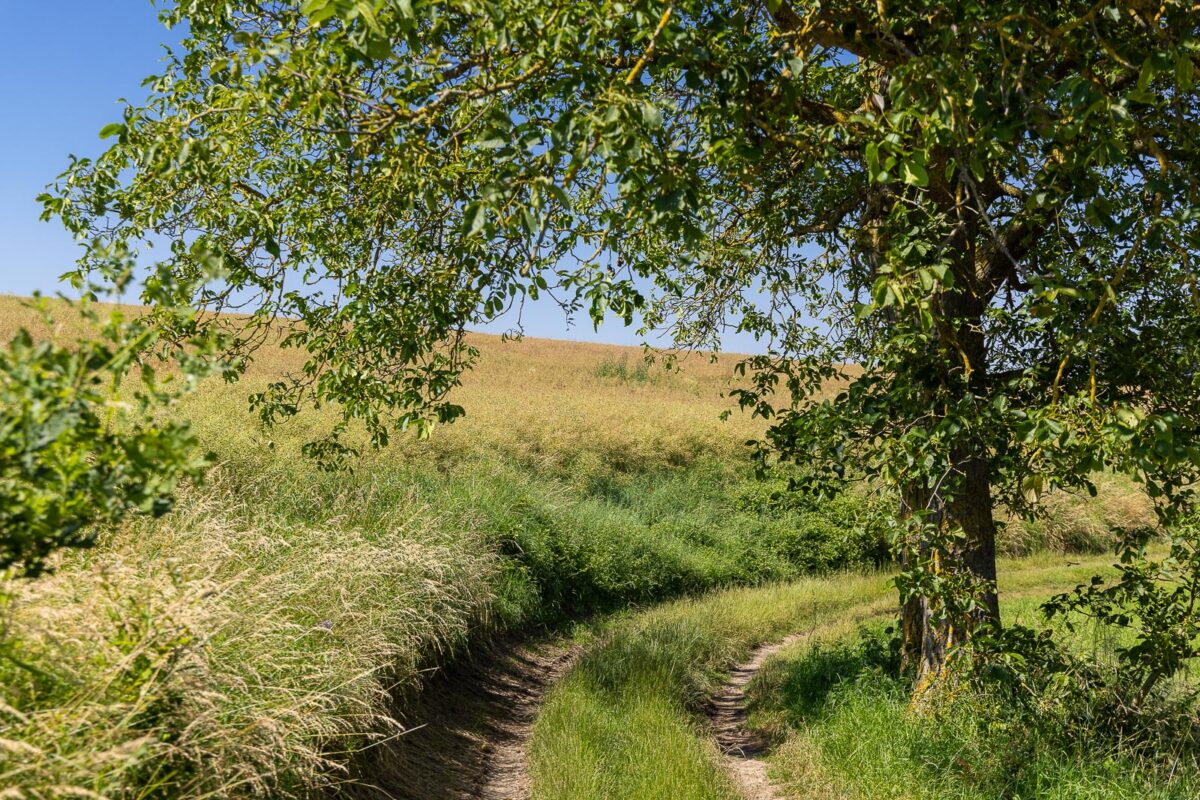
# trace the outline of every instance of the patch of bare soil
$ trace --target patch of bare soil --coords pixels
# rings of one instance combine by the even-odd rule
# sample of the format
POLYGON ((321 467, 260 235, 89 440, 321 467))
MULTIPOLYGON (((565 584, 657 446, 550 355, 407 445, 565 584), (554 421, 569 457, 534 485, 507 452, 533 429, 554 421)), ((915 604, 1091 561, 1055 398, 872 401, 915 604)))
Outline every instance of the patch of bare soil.
POLYGON ((747 687, 769 657, 781 651, 803 638, 806 634, 794 634, 779 642, 760 646, 753 651, 748 660, 736 666, 708 707, 708 715, 728 772, 734 783, 746 800, 784 800, 767 777, 766 764, 761 759, 769 751, 769 743, 747 728, 747 687))
POLYGON ((408 698, 404 718, 409 732, 367 750, 355 765, 352 781, 345 785, 338 795, 356 800, 526 800, 529 795, 527 748, 534 721, 546 692, 566 673, 578 655, 578 649, 560 642, 520 644, 498 643, 469 660, 444 668, 428 681, 418 696, 408 698))

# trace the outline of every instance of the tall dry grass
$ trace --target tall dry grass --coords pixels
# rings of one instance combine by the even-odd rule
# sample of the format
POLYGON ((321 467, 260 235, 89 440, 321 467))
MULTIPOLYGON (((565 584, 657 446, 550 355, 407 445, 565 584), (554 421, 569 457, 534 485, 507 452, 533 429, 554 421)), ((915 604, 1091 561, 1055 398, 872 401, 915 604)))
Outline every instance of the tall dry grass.
MULTIPOLYGON (((280 429, 264 430, 248 410, 245 398, 256 386, 298 363, 298 354, 267 347, 241 384, 209 383, 173 411, 187 417, 222 464, 208 485, 187 491, 177 512, 159 521, 135 520, 105 535, 94 550, 65 557, 54 575, 0 586, 0 799, 78 797, 140 798, 294 797, 341 781, 350 752, 377 738, 401 734, 405 721, 388 715, 388 697, 482 632, 544 620, 548 609, 579 613, 724 585, 788 578, 813 561, 810 544, 838 536, 838 523, 789 512, 765 517, 741 501, 755 493, 742 443, 761 431, 761 421, 737 414, 721 423, 737 356, 691 357, 676 372, 642 364, 639 349, 532 339, 513 342, 474 336, 482 357, 456 396, 469 415, 424 441, 403 438, 386 451, 364 455, 353 474, 324 474, 299 456, 299 445, 333 421, 329 410, 307 414, 280 429)), ((64 312, 49 331, 16 298, 0 298, 0 336, 23 324, 59 337, 87 330, 64 312)), ((1124 498, 1129 487, 1113 484, 1111 495, 1124 498)), ((1036 530, 1020 546, 1037 548, 1036 530)), ((1060 516, 1068 525, 1073 515, 1069 502, 1060 516)), ((1064 528, 1055 541, 1080 538, 1064 528)))
POLYGON ((475 627, 486 624, 497 566, 494 554, 473 539, 473 532, 439 529, 429 508, 400 508, 371 528, 331 525, 307 526, 266 513, 247 502, 245 488, 218 477, 213 488, 186 498, 170 524, 137 522, 115 532, 91 554, 65 560, 55 575, 36 581, 4 584, 6 603, 2 634, 8 656, 0 661, 0 785, 14 797, 193 797, 301 794, 338 779, 347 752, 367 744, 370 737, 401 734, 404 723, 382 713, 394 688, 418 681, 422 667, 464 642, 475 627))
POLYGON ((1055 492, 1042 499, 1035 521, 1018 518, 1005 519, 999 547, 1005 556, 1018 557, 1046 550, 1062 552, 1102 552, 1113 548, 1115 531, 1157 525, 1157 519, 1152 501, 1142 488, 1123 476, 1102 473, 1091 476, 1098 492, 1094 500, 1084 494, 1055 492))
MULTIPOLYGON (((640 348, 532 338, 514 341, 487 334, 469 334, 469 340, 481 353, 478 363, 464 378, 453 399, 467 410, 466 417, 442 429, 428 442, 402 437, 379 459, 449 462, 497 452, 533 467, 635 471, 684 465, 700 457, 745 460, 745 441, 763 431, 763 422, 736 412, 725 422, 720 414, 737 406, 725 393, 734 385, 734 366, 743 357, 724 353, 713 359, 702 353, 686 355, 669 370, 662 360, 647 366, 640 348)), ((242 382, 230 387, 215 379, 181 409, 207 435, 205 442, 223 456, 236 454, 225 438, 233 432, 242 447, 290 447, 318 434, 334 422, 335 409, 320 409, 267 433, 247 410, 246 397, 285 372, 299 369, 304 356, 296 350, 269 346, 260 349, 242 382)), ((40 335, 72 338, 89 330, 68 307, 55 307, 54 325, 48 329, 20 297, 0 296, 0 338, 6 339, 21 325, 40 335)), ((120 306, 125 314, 140 314, 139 306, 120 306)))

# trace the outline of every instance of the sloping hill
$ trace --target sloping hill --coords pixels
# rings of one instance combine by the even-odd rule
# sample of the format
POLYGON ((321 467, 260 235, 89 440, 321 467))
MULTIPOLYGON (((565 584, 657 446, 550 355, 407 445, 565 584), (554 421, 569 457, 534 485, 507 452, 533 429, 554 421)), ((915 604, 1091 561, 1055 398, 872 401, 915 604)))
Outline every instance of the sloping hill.
MULTIPOLYGON (((0 791, 12 787, 35 799, 69 791, 114 797, 302 796, 342 781, 353 752, 411 725, 404 702, 435 666, 452 661, 474 642, 716 587, 790 579, 809 572, 869 565, 887 557, 880 512, 889 500, 862 493, 817 508, 752 478, 743 442, 761 431, 761 422, 739 414, 720 422, 736 357, 689 358, 673 373, 643 365, 639 349, 533 339, 516 343, 478 334, 481 359, 458 395, 469 416, 422 442, 409 438, 363 457, 351 472, 324 473, 299 455, 299 445, 331 418, 328 411, 313 412, 280 429, 264 430, 247 410, 246 393, 296 362, 295 354, 267 348, 242 383, 205 385, 174 411, 188 418, 220 461, 206 485, 187 489, 176 512, 160 520, 137 519, 102 533, 96 549, 63 557, 56 573, 32 582, 6 581, 0 589, 5 614, 0 639, 0 791)), ((0 299, 0 335, 37 319, 13 297, 0 299)), ((1137 503, 1101 503, 1097 526, 1107 524, 1105 515, 1143 513, 1137 503)), ((62 313, 56 335, 71 335, 71 321, 62 313)))

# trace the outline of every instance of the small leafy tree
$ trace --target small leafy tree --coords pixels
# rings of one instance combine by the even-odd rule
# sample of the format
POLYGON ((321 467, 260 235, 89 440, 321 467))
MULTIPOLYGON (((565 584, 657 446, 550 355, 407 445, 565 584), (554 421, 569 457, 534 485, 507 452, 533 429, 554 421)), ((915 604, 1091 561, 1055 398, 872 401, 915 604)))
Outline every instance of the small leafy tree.
MULTIPOLYGON (((1089 487, 1089 474, 1107 467, 1137 476, 1166 511, 1188 504, 1200 461, 1200 293, 1194 263, 1200 214, 1196 62, 1200 11, 1181 0, 991 1, 628 0, 308 0, 297 2, 179 0, 162 5, 167 24, 187 23, 187 38, 149 85, 150 99, 101 132, 116 143, 97 160, 76 160, 44 200, 47 213, 99 248, 169 239, 160 268, 190 288, 179 299, 209 310, 249 309, 249 324, 208 315, 198 325, 228 330, 235 355, 249 357, 271 325, 290 325, 286 343, 308 353, 306 368, 252 398, 265 421, 280 421, 312 402, 340 404, 343 421, 308 449, 333 459, 349 450, 340 434, 356 419, 383 445, 392 431, 456 418, 451 392, 475 355, 462 333, 543 295, 598 320, 606 314, 671 331, 680 346, 715 346, 728 325, 762 336, 766 354, 747 360, 743 405, 773 420, 763 456, 804 461, 835 482, 857 475, 884 481, 902 498, 906 656, 928 682, 940 674, 948 647, 1000 618, 995 590, 995 503, 1029 513, 1046 490, 1089 487)), ((80 276, 104 275, 104 260, 84 256, 80 276)))
MULTIPOLYGON (((210 459, 195 451, 195 440, 184 421, 153 419, 153 411, 176 396, 175 381, 159 381, 148 359, 159 331, 149 320, 130 320, 114 310, 104 322, 89 306, 81 308, 84 320, 98 328, 97 336, 68 343, 38 341, 25 329, 19 330, 0 353, 0 570, 16 569, 17 574, 33 578, 46 568, 49 555, 61 548, 90 547, 100 526, 115 522, 133 510, 157 516, 170 510, 180 480, 201 477, 210 459), (136 387, 120 394, 121 378, 141 360, 136 387)), ((190 366, 196 353, 183 360, 190 366)))

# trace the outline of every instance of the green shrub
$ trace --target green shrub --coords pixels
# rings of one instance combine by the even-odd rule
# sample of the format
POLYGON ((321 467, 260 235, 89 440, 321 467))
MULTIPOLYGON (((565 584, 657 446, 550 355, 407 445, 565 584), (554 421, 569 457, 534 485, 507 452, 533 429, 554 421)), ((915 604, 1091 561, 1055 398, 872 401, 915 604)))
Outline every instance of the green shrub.
POLYGON ((736 496, 735 505, 744 512, 765 517, 764 533, 774 551, 802 572, 815 573, 854 568, 882 566, 892 560, 887 535, 887 517, 881 501, 858 492, 846 492, 828 500, 816 500, 800 492, 790 491, 785 481, 748 481, 736 496))
MULTIPOLYGON (((787 727, 803 734, 796 744, 781 749, 777 771, 779 778, 802 785, 805 771, 820 770, 826 779, 856 796, 879 798, 989 800, 996 797, 1066 800, 1183 800, 1194 797, 1200 782, 1196 763, 1179 761, 1180 748, 1165 740, 1159 749, 1147 752, 1078 728, 1069 738, 1044 713, 1021 713, 1008 694, 964 680, 955 680, 917 713, 912 709, 910 682, 897 675, 890 633, 880 624, 866 630, 859 640, 810 647, 772 668, 752 691, 756 715, 782 714, 787 727), (810 748, 803 756, 796 749, 810 748)), ((1102 715, 1092 718, 1092 726, 1104 724, 1102 715)))
POLYGON ((637 360, 636 364, 630 366, 628 356, 622 356, 619 360, 614 358, 606 359, 598 363, 594 370, 594 375, 599 378, 609 378, 623 382, 646 383, 655 383, 666 382, 670 375, 663 366, 652 370, 652 366, 644 360, 637 360))
POLYGON ((975 641, 972 677, 979 688, 1004 697, 1009 711, 1022 710, 1029 723, 1064 742, 1085 738, 1151 754, 1166 753, 1200 767, 1200 706, 1195 688, 1184 674, 1200 655, 1200 626, 1195 617, 1196 600, 1200 593, 1200 524, 1190 520, 1168 527, 1164 534, 1145 528, 1125 532, 1120 541, 1114 577, 1099 576, 1067 593, 1052 596, 1040 609, 1051 626, 1038 630, 1018 624, 985 633, 975 641), (1082 634, 1101 638, 1104 646, 1081 651, 1077 644, 1082 634), (1164 544, 1168 547, 1163 555, 1149 545, 1164 544))
POLYGON ((22 328, 0 352, 0 572, 14 566, 27 577, 41 574, 51 553, 63 547, 91 547, 100 526, 115 523, 132 510, 160 516, 170 510, 180 480, 200 477, 210 464, 205 455, 194 452, 197 443, 186 422, 152 420, 148 411, 171 397, 159 388, 148 365, 143 368, 143 388, 127 399, 116 393, 122 375, 153 341, 153 332, 123 324, 115 313, 102 339, 82 339, 67 347, 48 341, 37 342, 22 328))

